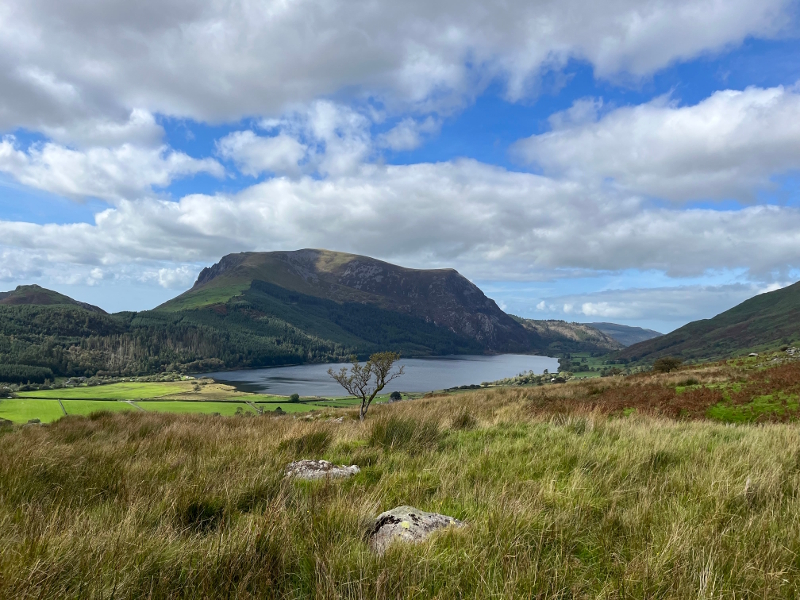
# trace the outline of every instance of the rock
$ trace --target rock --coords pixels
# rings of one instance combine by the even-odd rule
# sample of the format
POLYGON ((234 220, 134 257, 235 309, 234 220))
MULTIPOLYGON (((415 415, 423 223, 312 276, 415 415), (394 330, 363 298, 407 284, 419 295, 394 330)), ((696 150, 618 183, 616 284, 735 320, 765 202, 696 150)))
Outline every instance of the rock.
POLYGON ((759 355, 759 354, 754 352, 747 355, 750 357, 758 357, 759 355))
POLYGON ((343 423, 344 421, 344 417, 340 417, 338 418, 334 418, 330 419, 330 422, 335 423, 343 423))
POLYGON ((329 478, 346 478, 351 476, 360 472, 359 466, 354 465, 348 466, 340 465, 338 466, 324 460, 300 460, 289 464, 286 468, 285 476, 289 478, 295 478, 307 480, 315 480, 329 478))
POLYGON ((448 516, 436 513, 428 513, 409 506, 401 506, 380 514, 369 534, 369 545, 377 554, 383 554, 392 542, 399 541, 417 543, 427 539, 433 532, 450 526, 459 527, 465 526, 463 522, 448 516))
POLYGON ((41 424, 41 423, 40 419, 36 418, 32 419, 31 419, 26 423, 29 424, 41 424))

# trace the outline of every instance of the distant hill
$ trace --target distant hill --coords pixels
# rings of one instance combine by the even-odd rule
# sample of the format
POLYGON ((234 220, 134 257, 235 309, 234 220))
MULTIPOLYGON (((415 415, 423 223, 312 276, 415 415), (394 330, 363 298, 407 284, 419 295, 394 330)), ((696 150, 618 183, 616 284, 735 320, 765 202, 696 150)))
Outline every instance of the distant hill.
POLYGON ((800 338, 800 281, 783 289, 758 295, 710 319, 695 321, 663 336, 635 344, 617 353, 614 357, 633 361, 650 362, 662 356, 679 356, 686 360, 710 360, 797 342, 800 338))
POLYGON ((554 354, 561 354, 575 352, 609 352, 621 349, 623 345, 612 337, 596 328, 586 324, 556 320, 534 320, 514 317, 529 331, 540 337, 546 345, 545 353, 554 354))
POLYGON ((604 333, 626 347, 640 342, 649 340, 664 334, 650 329, 648 329, 604 322, 597 322, 586 324, 604 333))
POLYGON ((54 291, 34 285, 20 285, 15 290, 6 292, 0 292, 0 305, 32 305, 41 306, 64 305, 78 306, 92 312, 107 314, 103 310, 96 306, 90 304, 77 301, 69 297, 54 291))

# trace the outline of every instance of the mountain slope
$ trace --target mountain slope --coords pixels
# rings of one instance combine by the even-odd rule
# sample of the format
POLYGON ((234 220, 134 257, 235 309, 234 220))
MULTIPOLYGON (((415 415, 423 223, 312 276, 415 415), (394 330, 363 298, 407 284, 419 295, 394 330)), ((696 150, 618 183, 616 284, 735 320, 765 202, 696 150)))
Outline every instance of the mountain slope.
POLYGON ((529 331, 539 336, 546 345, 546 352, 553 354, 559 354, 575 352, 608 352, 621 349, 623 345, 598 329, 583 323, 568 322, 560 320, 535 320, 513 317, 529 331))
POLYGON ((586 324, 600 331, 627 347, 640 342, 649 340, 664 334, 648 329, 604 322, 598 322, 586 324))
POLYGON ((800 282, 782 289, 758 295, 710 319, 692 322, 666 335, 633 345, 617 353, 615 357, 634 361, 650 362, 662 356, 678 356, 688 360, 709 360, 797 341, 800 337, 800 282))
POLYGON ((155 309, 171 312, 195 309, 222 304, 253 289, 253 281, 266 283, 273 287, 259 289, 260 295, 272 295, 280 289, 341 304, 369 305, 393 313, 398 313, 450 331, 465 340, 473 340, 490 352, 525 352, 536 346, 537 339, 503 311, 476 286, 453 269, 423 270, 405 268, 368 257, 323 250, 306 249, 292 252, 246 253, 227 255, 212 267, 203 269, 192 289, 155 309))
POLYGON ((96 306, 90 304, 77 301, 69 297, 54 291, 34 285, 20 285, 15 290, 6 292, 0 292, 0 305, 27 305, 44 306, 63 305, 76 306, 92 312, 107 314, 103 310, 96 306))

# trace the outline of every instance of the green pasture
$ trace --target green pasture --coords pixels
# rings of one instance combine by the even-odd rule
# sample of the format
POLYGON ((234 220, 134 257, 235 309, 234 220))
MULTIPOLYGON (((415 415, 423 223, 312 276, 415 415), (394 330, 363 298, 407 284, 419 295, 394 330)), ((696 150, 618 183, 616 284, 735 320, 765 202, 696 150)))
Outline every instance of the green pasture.
MULTIPOLYGON (((157 400, 168 395, 187 391, 187 385, 178 383, 150 383, 127 382, 100 386, 24 392, 19 394, 20 398, 0 401, 0 417, 18 423, 25 423, 31 419, 38 419, 45 424, 65 416, 57 400, 62 399, 67 415, 87 415, 100 411, 134 411, 138 409, 123 400, 134 400, 139 407, 146 412, 186 414, 219 414, 225 416, 235 416, 239 407, 245 414, 254 414, 256 410, 239 396, 235 398, 208 400, 157 400)), ((299 413, 328 408, 343 408, 357 406, 360 401, 354 398, 335 398, 330 400, 291 402, 286 397, 270 395, 251 395, 251 401, 265 412, 273 412, 279 405, 285 413, 299 413)), ((379 396, 374 403, 385 401, 389 396, 379 396)))
POLYGON ((44 423, 51 422, 61 418, 64 414, 57 400, 32 400, 6 399, 0 401, 0 418, 6 419, 16 423, 25 423, 32 419, 38 419, 44 423))
POLYGON ((244 413, 255 413, 255 410, 249 405, 243 402, 207 401, 141 401, 136 404, 148 412, 154 412, 184 414, 190 413, 195 414, 209 414, 218 413, 224 416, 231 416, 236 414, 237 409, 241 408, 244 413))
POLYGON ((17 394, 20 398, 49 398, 66 400, 73 399, 136 400, 146 398, 153 398, 187 391, 186 385, 178 383, 146 382, 126 382, 99 386, 67 388, 26 392, 21 392, 17 394))
POLYGON ((137 410, 134 406, 126 402, 112 401, 73 400, 72 400, 66 400, 61 403, 69 416, 84 416, 96 412, 102 411, 119 412, 137 410))

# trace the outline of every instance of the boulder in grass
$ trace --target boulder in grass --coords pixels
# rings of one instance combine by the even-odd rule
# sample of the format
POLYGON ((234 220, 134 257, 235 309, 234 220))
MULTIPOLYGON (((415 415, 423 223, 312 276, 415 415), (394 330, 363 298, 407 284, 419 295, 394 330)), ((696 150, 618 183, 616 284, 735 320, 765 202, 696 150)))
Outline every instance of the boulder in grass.
POLYGON ((424 512, 410 506, 401 506, 380 514, 369 534, 369 545, 377 554, 383 554, 390 545, 397 541, 416 543, 423 541, 436 531, 449 527, 464 527, 464 522, 442 514, 424 512))
POLYGON ((286 468, 285 476, 288 478, 294 478, 306 480, 316 480, 329 478, 333 479, 338 478, 347 478, 361 471, 358 466, 354 465, 349 466, 339 465, 338 466, 324 460, 300 460, 289 464, 286 468))

